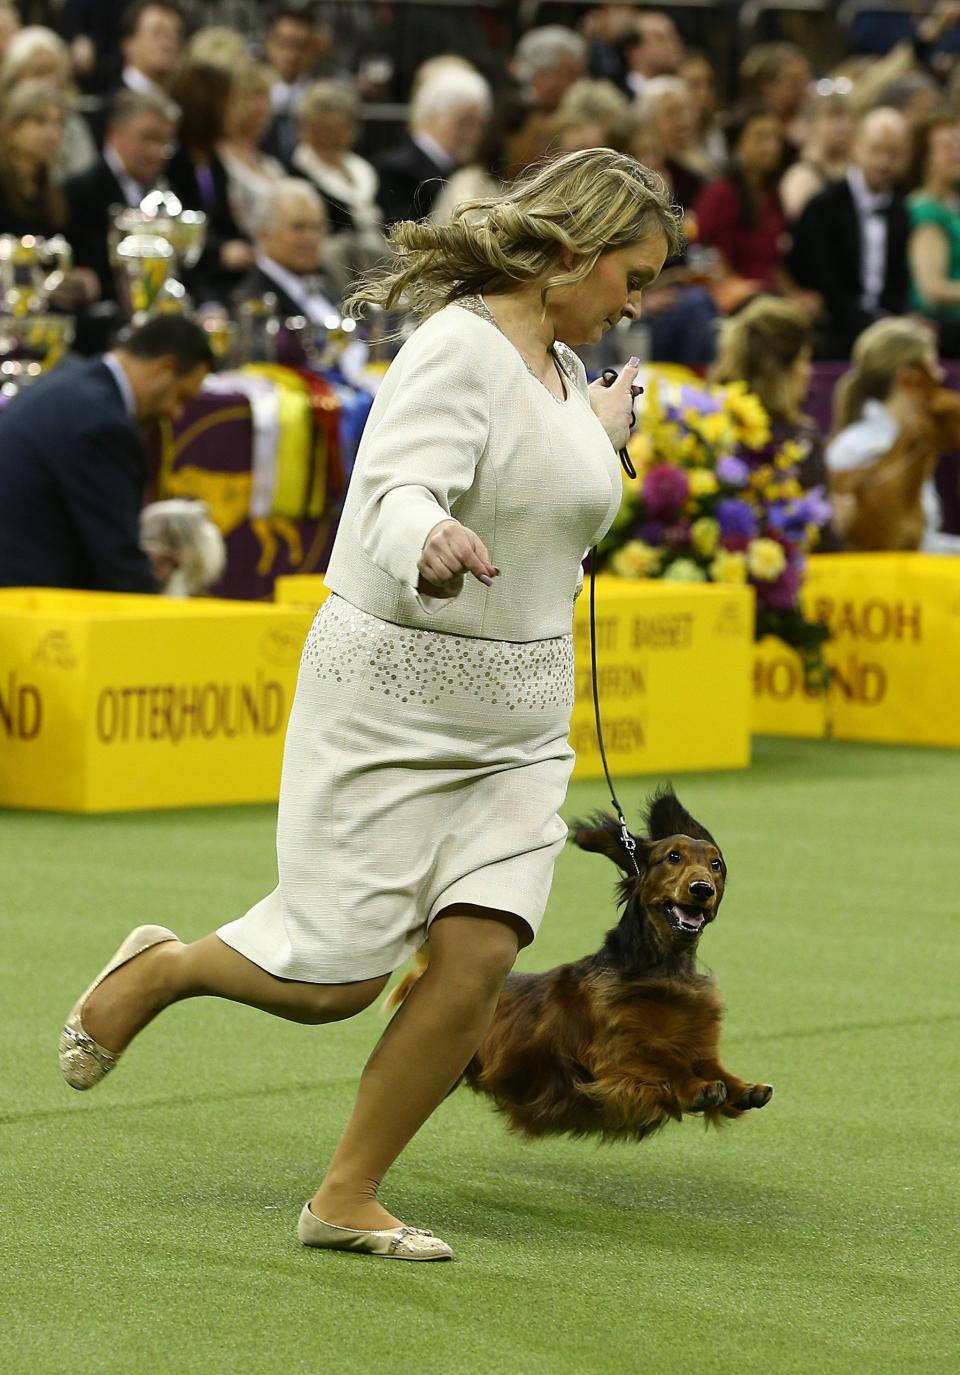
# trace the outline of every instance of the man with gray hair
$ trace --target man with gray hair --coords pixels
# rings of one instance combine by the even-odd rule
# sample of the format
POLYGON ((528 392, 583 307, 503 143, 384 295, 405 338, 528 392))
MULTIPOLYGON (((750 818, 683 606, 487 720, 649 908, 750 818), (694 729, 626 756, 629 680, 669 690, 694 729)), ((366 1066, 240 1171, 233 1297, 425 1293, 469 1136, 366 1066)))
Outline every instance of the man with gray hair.
POLYGON ((99 299, 78 318, 76 346, 78 353, 97 353, 107 347, 109 336, 117 323, 117 293, 108 253, 108 236, 111 225, 111 206, 138 206, 147 192, 165 184, 164 174, 174 146, 180 109, 162 93, 124 90, 117 95, 109 115, 103 153, 92 167, 68 181, 65 190, 69 213, 66 235, 72 246, 75 266, 93 270, 99 282, 99 299))
POLYGON ((529 30, 516 46, 511 64, 511 73, 520 86, 526 99, 538 109, 548 113, 556 111, 566 91, 587 74, 588 50, 584 39, 571 30, 560 25, 548 25, 529 30))
POLYGON ((238 302, 272 293, 276 298, 280 318, 303 316, 312 324, 321 325, 330 315, 340 313, 334 289, 322 273, 322 259, 326 229, 326 215, 321 197, 309 181, 301 178, 285 178, 274 183, 269 196, 261 201, 254 219, 255 265, 242 280, 233 295, 238 302))
POLYGON ((462 59, 451 58, 415 87, 410 114, 410 136, 402 143, 384 152, 373 160, 379 179, 378 199, 387 226, 402 220, 418 220, 428 216, 446 179, 458 167, 470 162, 475 156, 492 111, 491 89, 485 79, 462 59))
POLYGON ((908 307, 909 278, 907 260, 909 216, 899 184, 906 170, 910 144, 908 121, 894 108, 876 107, 860 120, 853 146, 853 156, 845 176, 812 198, 793 227, 793 242, 788 266, 798 286, 817 292, 824 302, 817 341, 817 355, 825 359, 847 359, 861 330, 883 316, 904 314, 908 307))

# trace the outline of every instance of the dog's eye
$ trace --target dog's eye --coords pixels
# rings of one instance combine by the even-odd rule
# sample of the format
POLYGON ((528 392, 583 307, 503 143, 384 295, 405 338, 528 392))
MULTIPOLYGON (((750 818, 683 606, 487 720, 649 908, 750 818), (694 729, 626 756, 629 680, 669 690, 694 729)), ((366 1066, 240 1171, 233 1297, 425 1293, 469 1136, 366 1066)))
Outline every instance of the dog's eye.
POLYGON ((673 850, 667 856, 668 861, 675 863, 681 862, 682 857, 679 851, 673 850))
POLYGON ((711 862, 711 868, 719 873, 722 869, 722 862, 718 859, 716 859, 711 862))

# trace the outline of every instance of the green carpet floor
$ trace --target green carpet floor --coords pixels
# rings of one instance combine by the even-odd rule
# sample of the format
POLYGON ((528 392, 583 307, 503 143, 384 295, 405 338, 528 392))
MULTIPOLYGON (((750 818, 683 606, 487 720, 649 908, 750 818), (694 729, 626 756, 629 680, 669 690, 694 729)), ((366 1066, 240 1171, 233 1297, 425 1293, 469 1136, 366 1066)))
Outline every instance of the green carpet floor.
MULTIPOLYGON (((177 1006, 141 1038, 112 1079, 88 1096, 69 1091, 56 1073, 55 1036, 72 1000, 135 921, 162 921, 192 939, 241 912, 274 884, 273 808, 82 818, 0 814, 4 947, 2 1026, 0 1367, 6 1375, 225 1371, 523 1375, 950 1372, 960 1369, 956 1299, 958 1264, 958 1068, 957 811, 960 753, 761 740, 751 771, 676 779, 681 798, 717 834, 730 866, 726 904, 700 946, 728 1001, 725 1058, 734 1072, 776 1084, 772 1104, 716 1133, 691 1118, 638 1147, 560 1140, 529 1146, 510 1136, 485 1102, 462 1090, 438 1110, 393 1172, 383 1198, 395 1212, 446 1237, 459 1257, 453 1265, 407 1265, 299 1248, 293 1227, 346 1118, 359 1069, 382 1024, 377 1010, 325 1029, 293 1026, 248 1009, 206 1000, 177 1006)), ((541 969, 596 948, 613 915, 610 865, 571 848, 561 859, 544 928, 520 966, 541 969)), ((567 817, 605 803, 602 784, 573 786, 567 817)), ((620 798, 634 816, 648 784, 623 779, 620 798)))

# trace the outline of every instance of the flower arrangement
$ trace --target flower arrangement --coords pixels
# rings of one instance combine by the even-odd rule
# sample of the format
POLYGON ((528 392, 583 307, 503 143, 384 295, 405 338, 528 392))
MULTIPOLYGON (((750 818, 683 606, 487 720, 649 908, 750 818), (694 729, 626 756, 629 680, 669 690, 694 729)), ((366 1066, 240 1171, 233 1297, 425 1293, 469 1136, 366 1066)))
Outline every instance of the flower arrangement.
POLYGON ((805 452, 796 441, 774 442, 766 410, 742 382, 716 387, 682 385, 668 390, 655 378, 647 388, 642 421, 628 447, 639 477, 625 483, 624 500, 614 524, 598 549, 599 565, 622 576, 692 582, 750 583, 756 590, 756 637, 773 634, 800 651, 811 686, 824 678, 821 647, 829 632, 824 624, 806 620, 798 604, 807 552, 816 545, 831 508, 820 487, 805 492, 797 476, 805 452))

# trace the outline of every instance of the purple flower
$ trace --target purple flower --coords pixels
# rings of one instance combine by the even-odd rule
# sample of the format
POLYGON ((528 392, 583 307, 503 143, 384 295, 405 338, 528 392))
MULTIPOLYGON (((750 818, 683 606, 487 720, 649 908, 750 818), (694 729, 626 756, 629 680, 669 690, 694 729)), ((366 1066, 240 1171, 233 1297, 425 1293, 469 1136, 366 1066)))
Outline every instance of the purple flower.
POLYGON ((680 390, 680 412, 692 410, 701 415, 717 413, 723 410, 723 399, 708 392, 684 384, 680 390))
POLYGON ((741 459, 733 455, 724 455, 718 459, 715 469, 718 480, 725 485, 736 488, 741 488, 747 485, 750 475, 749 465, 741 459))
POLYGON ((656 519, 669 520, 680 512, 687 498, 689 490, 688 478, 684 470, 669 464, 660 464, 651 468, 645 476, 643 484, 643 497, 648 515, 656 519))
POLYGON ((718 502, 713 512, 714 517, 720 522, 722 536, 734 535, 750 539, 757 534, 757 518, 753 509, 743 500, 736 498, 728 498, 718 502))
POLYGON ((646 521, 639 526, 635 536, 648 545, 655 548, 662 547, 664 543, 664 527, 661 523, 653 521, 646 521))
POLYGON ((823 495, 823 488, 818 486, 805 493, 802 498, 786 503, 774 503, 768 508, 767 518, 771 526, 790 537, 801 538, 810 524, 821 528, 829 521, 832 511, 830 503, 823 495))

